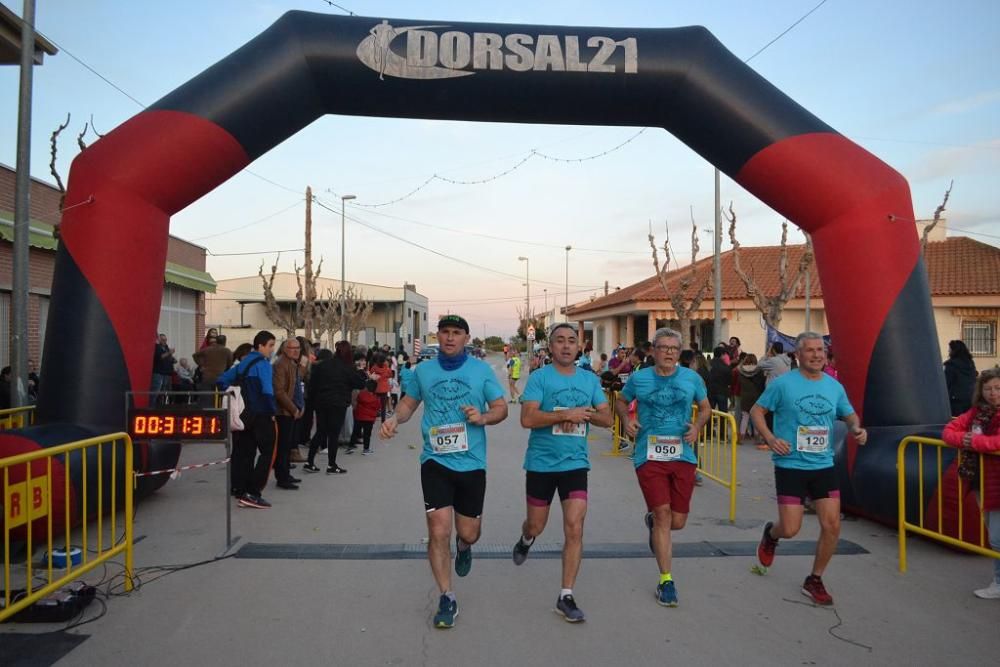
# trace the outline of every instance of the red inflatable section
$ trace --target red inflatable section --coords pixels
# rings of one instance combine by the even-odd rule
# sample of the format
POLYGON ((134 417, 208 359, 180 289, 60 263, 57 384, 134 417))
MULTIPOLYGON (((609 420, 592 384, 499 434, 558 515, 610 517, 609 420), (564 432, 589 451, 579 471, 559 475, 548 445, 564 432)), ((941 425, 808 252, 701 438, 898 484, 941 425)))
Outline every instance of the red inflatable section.
MULTIPOLYGON (((865 387, 870 359, 883 323, 919 259, 920 248, 913 224, 913 212, 908 184, 900 174, 841 135, 824 133, 800 135, 777 143, 756 154, 737 174, 736 180, 812 236, 831 334, 839 349, 851 350, 849 354, 838 354, 838 371, 853 405, 863 419, 865 387)), ((851 438, 848 447, 848 470, 852 469, 857 445, 851 438)))
POLYGON ((244 150, 232 136, 214 124, 191 114, 171 111, 150 111, 137 115, 82 152, 73 163, 60 234, 63 243, 98 296, 111 321, 124 354, 133 391, 148 389, 152 363, 151 344, 159 313, 166 258, 170 217, 244 168, 250 162, 244 150), (135 304, 134 294, 149 294, 158 297, 135 304))
MULTIPOLYGON (((51 465, 51 479, 45 483, 51 488, 52 500, 52 516, 53 536, 60 536, 65 529, 66 515, 66 493, 67 487, 65 470, 60 461, 63 457, 53 457, 51 465)), ((3 435, 4 458, 39 451, 39 445, 34 441, 6 431, 3 435)), ((8 492, 16 485, 27 481, 28 464, 10 466, 7 471, 5 480, 0 476, 0 492, 6 481, 8 492)), ((34 494, 31 490, 25 489, 26 494, 17 494, 22 500, 17 507, 5 507, 5 513, 0 516, 0 526, 4 525, 2 516, 19 512, 27 512, 34 499, 34 494)), ((39 459, 31 462, 31 476, 33 481, 49 478, 48 459, 39 459)), ((31 521, 31 527, 36 543, 40 536, 43 541, 48 532, 48 515, 31 521)), ((72 484, 69 485, 69 492, 71 525, 78 519, 77 496, 72 484)), ((27 535, 27 523, 11 530, 10 534, 13 539, 25 539, 27 535)))

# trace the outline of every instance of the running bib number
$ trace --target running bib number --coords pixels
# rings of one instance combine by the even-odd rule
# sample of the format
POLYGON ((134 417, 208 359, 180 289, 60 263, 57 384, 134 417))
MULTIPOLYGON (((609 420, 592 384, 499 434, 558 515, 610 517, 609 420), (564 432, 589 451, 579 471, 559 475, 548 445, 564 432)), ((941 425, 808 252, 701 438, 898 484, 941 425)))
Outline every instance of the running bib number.
POLYGON ((798 428, 796 446, 797 451, 808 453, 821 453, 827 450, 829 443, 829 429, 825 427, 809 427, 800 425, 798 428))
POLYGON ((647 442, 647 460, 665 462, 674 461, 679 460, 683 452, 683 444, 680 436, 663 436, 649 435, 647 442))
POLYGON ((447 454, 468 451, 468 440, 467 425, 464 423, 456 423, 452 424, 447 424, 431 427, 429 431, 429 436, 434 453, 439 454, 447 454))
POLYGON ((627 382, 629 378, 629 374, 625 373, 623 374, 619 374, 618 377, 619 382, 623 384, 623 385, 627 382))
MULTIPOLYGON (((568 428, 564 428, 564 422, 560 422, 552 426, 552 432, 554 436, 586 437, 587 433, 587 423, 574 424, 570 424, 568 428)), ((569 409, 570 408, 557 406, 553 408, 556 412, 569 409)))

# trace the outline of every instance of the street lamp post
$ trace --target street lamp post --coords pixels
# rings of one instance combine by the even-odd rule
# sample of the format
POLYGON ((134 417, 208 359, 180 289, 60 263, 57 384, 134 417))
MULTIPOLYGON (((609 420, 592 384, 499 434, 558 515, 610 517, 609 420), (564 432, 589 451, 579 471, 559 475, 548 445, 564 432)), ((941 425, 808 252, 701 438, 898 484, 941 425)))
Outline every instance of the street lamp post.
POLYGON ((346 218, 345 211, 346 201, 356 199, 356 195, 351 194, 341 196, 342 204, 342 251, 341 274, 340 304, 341 320, 341 332, 342 340, 347 340, 346 321, 346 284, 345 280, 346 274, 346 218))
POLYGON ((564 314, 567 322, 568 322, 568 311, 569 299, 568 280, 569 258, 569 253, 572 248, 569 244, 565 248, 566 253, 565 274, 565 310, 564 314))
POLYGON ((547 288, 543 288, 544 302, 544 311, 542 312, 546 313, 546 318, 547 316, 547 311, 548 313, 547 304, 547 288))
POLYGON ((531 314, 530 313, 530 264, 529 257, 519 256, 517 260, 526 262, 526 299, 525 322, 526 354, 530 354, 528 348, 529 344, 528 339, 528 328, 530 325, 531 314))

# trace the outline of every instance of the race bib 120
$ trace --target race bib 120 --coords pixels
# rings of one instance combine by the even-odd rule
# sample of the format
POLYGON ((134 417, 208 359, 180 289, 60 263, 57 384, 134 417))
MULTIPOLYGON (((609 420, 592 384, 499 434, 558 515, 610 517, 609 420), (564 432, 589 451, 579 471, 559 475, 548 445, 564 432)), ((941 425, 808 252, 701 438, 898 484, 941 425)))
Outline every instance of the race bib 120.
POLYGON ((826 427, 813 427, 800 425, 797 430, 796 447, 797 451, 808 453, 820 453, 825 452, 829 444, 829 429, 826 427))

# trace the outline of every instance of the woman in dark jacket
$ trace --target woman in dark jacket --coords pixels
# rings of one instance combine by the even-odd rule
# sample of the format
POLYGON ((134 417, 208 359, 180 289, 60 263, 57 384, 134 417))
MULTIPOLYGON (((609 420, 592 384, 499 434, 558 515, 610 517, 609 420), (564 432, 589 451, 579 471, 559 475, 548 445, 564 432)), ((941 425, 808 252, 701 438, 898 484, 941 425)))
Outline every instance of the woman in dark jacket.
POLYGON ((740 433, 742 437, 750 437, 753 428, 749 416, 750 411, 765 389, 765 379, 763 371, 759 368, 757 356, 753 354, 746 354, 738 368, 738 377, 740 385, 740 399, 742 414, 740 433))
POLYGON ((724 412, 728 412, 728 402, 732 377, 728 357, 728 350, 722 345, 715 348, 709 368, 709 375, 707 383, 708 397, 713 409, 724 412))
POLYGON ((308 472, 318 472, 319 468, 315 464, 316 453, 322 446, 326 446, 328 455, 327 474, 340 474, 348 472, 336 464, 336 457, 338 445, 337 439, 343 425, 346 411, 351 403, 351 390, 364 387, 366 375, 354 366, 352 348, 347 341, 339 341, 335 347, 335 353, 323 349, 317 356, 317 362, 311 370, 308 391, 312 398, 317 420, 316 432, 310 443, 307 463, 302 468, 308 472))
POLYGON ((949 344, 949 357, 944 363, 944 368, 952 416, 957 416, 969 410, 972 405, 972 397, 975 387, 977 371, 969 351, 965 343, 959 340, 951 340, 949 344))

